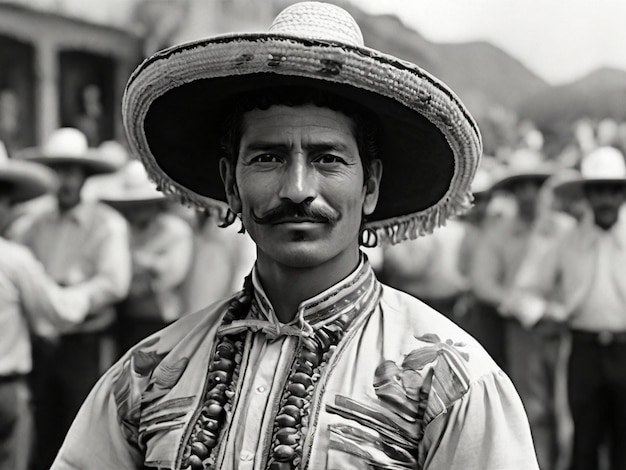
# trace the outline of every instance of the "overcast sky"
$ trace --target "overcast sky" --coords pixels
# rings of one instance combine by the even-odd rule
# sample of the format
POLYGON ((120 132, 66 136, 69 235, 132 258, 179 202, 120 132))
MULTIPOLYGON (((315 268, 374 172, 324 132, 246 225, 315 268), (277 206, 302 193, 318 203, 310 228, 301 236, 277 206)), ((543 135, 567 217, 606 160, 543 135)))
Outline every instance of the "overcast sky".
POLYGON ((368 11, 396 13, 408 26, 412 26, 428 39, 437 42, 459 42, 484 39, 492 42, 517 58, 533 71, 552 84, 558 84, 574 80, 601 66, 610 66, 626 70, 626 0, 351 0, 368 11))

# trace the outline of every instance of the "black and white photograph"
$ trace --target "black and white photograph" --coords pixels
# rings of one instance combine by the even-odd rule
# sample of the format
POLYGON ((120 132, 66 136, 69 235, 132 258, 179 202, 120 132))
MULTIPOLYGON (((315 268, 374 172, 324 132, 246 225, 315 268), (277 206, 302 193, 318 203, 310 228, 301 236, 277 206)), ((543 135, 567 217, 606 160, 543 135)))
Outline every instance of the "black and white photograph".
POLYGON ((0 0, 0 470, 626 470, 626 1, 601 0, 0 0))

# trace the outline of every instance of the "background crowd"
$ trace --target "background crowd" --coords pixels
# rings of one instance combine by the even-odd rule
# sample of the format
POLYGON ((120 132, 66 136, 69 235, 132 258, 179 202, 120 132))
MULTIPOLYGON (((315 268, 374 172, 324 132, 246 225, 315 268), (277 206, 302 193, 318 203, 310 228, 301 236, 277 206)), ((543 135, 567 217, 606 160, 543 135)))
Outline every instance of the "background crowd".
MULTIPOLYGON (((210 214, 193 212, 156 189, 141 166, 118 142, 108 141, 90 148, 84 134, 75 128, 59 128, 41 147, 27 148, 10 157, 5 151, 0 160, 0 172, 24 163, 51 172, 46 194, 21 202, 8 198, 1 222, 3 241, 19 245, 34 255, 25 259, 11 256, 0 256, 0 311, 4 312, 12 301, 20 312, 20 324, 29 334, 16 334, 15 318, 0 317, 0 348, 3 352, 0 388, 17 380, 22 388, 23 406, 15 406, 15 400, 2 403, 13 408, 17 425, 0 440, 0 448, 7 454, 17 445, 23 462, 30 461, 31 468, 47 468, 84 398, 102 373, 134 343, 177 319, 178 312, 193 312, 241 288, 239 284, 254 262, 254 247, 247 234, 218 227, 210 214), (11 273, 5 265, 17 263, 37 272, 21 294, 9 296, 11 273)), ((558 309, 540 308, 540 297, 526 294, 533 291, 550 300, 556 292, 545 276, 565 235, 595 218, 592 199, 570 190, 571 183, 586 177, 621 191, 616 218, 624 201, 626 124, 607 119, 596 122, 586 120, 575 123, 572 140, 558 155, 545 155, 542 133, 528 122, 518 123, 516 145, 485 156, 473 184, 475 203, 472 210, 426 237, 397 245, 365 249, 382 281, 414 295, 464 327, 477 338, 513 380, 527 410, 541 469, 567 469, 575 448, 600 449, 599 463, 607 466, 624 431, 601 418, 576 416, 585 428, 575 434, 569 359, 572 355, 572 339, 589 330, 583 340, 607 348, 626 346, 626 296, 618 279, 615 293, 603 287, 588 290, 582 308, 593 311, 593 321, 580 324, 558 309), (614 322, 603 320, 601 309, 616 311, 614 322)), ((599 384, 585 399, 604 406, 598 413, 621 415, 611 401, 624 385, 624 354, 614 353, 609 378, 615 389, 599 384)), ((611 285, 611 264, 605 260, 595 268, 594 278, 611 285)), ((569 254, 571 264, 590 262, 580 253, 569 254)), ((566 305, 576 293, 570 289, 560 293, 566 305)), ((578 377, 577 390, 594 378, 578 377)), ((600 359, 589 359, 593 368, 603 367, 600 359)))
MULTIPOLYGON (((100 375, 135 342, 177 319, 179 312, 191 313, 238 290, 255 259, 254 244, 236 225, 218 228, 213 214, 197 213, 158 191, 121 140, 105 140, 115 134, 103 116, 116 114, 102 104, 103 97, 117 104, 111 85, 96 87, 89 84, 107 75, 97 67, 82 79, 86 84, 74 98, 81 113, 52 132, 47 132, 59 122, 49 120, 38 126, 47 137, 40 146, 23 148, 22 142, 34 141, 34 126, 24 122, 47 113, 55 70, 40 69, 45 82, 39 87, 41 112, 18 112, 17 93, 29 84, 7 67, 0 71, 0 197, 0 469, 48 469, 78 408, 100 375)), ((485 153, 474 182, 474 208, 428 236, 395 246, 364 249, 382 281, 421 299, 471 332, 512 379, 526 407, 541 470, 565 470, 573 464, 586 469, 626 468, 626 408, 622 402, 626 387, 626 232, 621 230, 626 174, 626 122, 598 115, 538 125, 499 108, 475 113, 483 136, 485 153), (594 191, 574 191, 580 178, 601 183, 594 191)), ((58 54, 67 61, 67 87, 79 82, 73 60, 84 65, 85 57, 58 54)), ((158 22, 153 40, 164 43, 168 24, 158 22)), ((48 43, 34 56, 45 63, 48 43)), ((110 74, 126 82, 127 73, 110 74)))

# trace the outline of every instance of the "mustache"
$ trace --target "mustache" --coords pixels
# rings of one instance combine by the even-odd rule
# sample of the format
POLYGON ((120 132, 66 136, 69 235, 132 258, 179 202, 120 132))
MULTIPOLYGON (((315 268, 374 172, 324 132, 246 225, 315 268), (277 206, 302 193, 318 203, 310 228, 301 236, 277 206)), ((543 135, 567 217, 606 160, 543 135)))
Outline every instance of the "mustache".
POLYGON ((262 225, 274 225, 286 221, 290 221, 294 219, 304 219, 311 222, 328 223, 334 223, 340 219, 340 214, 331 208, 320 206, 313 206, 308 203, 295 203, 287 200, 282 202, 279 206, 269 210, 261 215, 256 215, 253 210, 250 214, 256 223, 262 225))

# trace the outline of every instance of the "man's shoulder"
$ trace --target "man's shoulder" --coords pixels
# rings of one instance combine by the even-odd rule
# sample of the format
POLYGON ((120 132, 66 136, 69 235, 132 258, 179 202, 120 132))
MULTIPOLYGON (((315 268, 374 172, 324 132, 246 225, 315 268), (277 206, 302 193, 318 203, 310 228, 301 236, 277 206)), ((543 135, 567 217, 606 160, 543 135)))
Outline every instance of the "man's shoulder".
POLYGON ((124 356, 120 359, 116 367, 122 371, 115 381, 115 387, 128 387, 130 383, 134 381, 137 375, 146 378, 150 378, 150 382, 159 379, 159 374, 165 373, 173 367, 181 367, 175 381, 171 383, 172 388, 185 371, 187 365, 196 355, 201 359, 210 355, 210 350, 213 343, 214 333, 232 298, 232 296, 214 303, 198 311, 185 315, 171 324, 147 337, 128 350, 124 356), (134 374, 124 374, 125 370, 134 374))
POLYGON ((479 387, 485 379, 502 373, 498 366, 479 343, 470 335, 448 318, 412 296, 385 286, 381 306, 383 313, 385 330, 392 329, 397 338, 398 349, 394 355, 395 359, 389 356, 402 376, 418 376, 431 387, 426 412, 426 423, 445 412, 475 387, 479 387))
POLYGON ((497 366, 484 349, 472 336, 449 318, 413 296, 383 284, 383 293, 381 301, 381 307, 384 311, 385 320, 396 326, 403 342, 404 354, 408 353, 415 347, 425 346, 423 338, 437 338, 443 343, 452 344, 468 354, 466 368, 471 375, 480 375, 497 369, 497 366))

